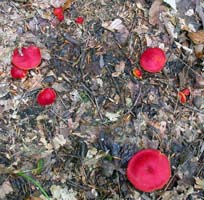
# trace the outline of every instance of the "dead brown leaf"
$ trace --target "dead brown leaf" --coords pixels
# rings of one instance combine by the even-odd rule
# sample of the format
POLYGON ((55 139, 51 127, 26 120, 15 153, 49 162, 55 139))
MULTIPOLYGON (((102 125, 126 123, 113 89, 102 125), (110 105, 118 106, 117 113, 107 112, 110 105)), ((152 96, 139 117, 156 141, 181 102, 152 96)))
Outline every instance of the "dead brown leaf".
POLYGON ((162 2, 164 1, 160 0, 155 0, 151 6, 150 10, 149 11, 149 23, 153 25, 156 25, 160 23, 160 21, 159 17, 161 12, 167 9, 166 8, 165 6, 162 6, 162 2))
POLYGON ((63 6, 66 2, 66 0, 50 0, 50 4, 54 7, 57 8, 58 7, 62 7, 60 6, 64 7, 63 6))
POLYGON ((204 179, 200 179, 199 177, 195 177, 195 181, 196 183, 194 187, 197 189, 204 189, 204 179))
POLYGON ((204 30, 200 30, 196 32, 190 32, 188 33, 188 37, 196 44, 200 44, 204 43, 204 30))
POLYGON ((14 192, 13 191, 13 189, 9 181, 5 181, 5 183, 4 181, 2 185, 0 185, 0 199, 5 199, 7 194, 14 192))
POLYGON ((125 66, 125 62, 123 61, 122 61, 118 64, 116 64, 115 68, 115 72, 112 73, 113 78, 114 77, 117 77, 123 73, 124 73, 125 66))
POLYGON ((164 136, 165 135, 167 123, 165 121, 157 122, 152 122, 154 121, 151 122, 150 120, 149 124, 155 128, 156 129, 157 129, 160 135, 160 136, 164 136))
POLYGON ((203 54, 204 44, 199 44, 194 46, 195 52, 195 54, 197 58, 202 58, 204 55, 203 54))
POLYGON ((41 74, 34 74, 33 72, 33 77, 28 79, 24 82, 24 87, 29 90, 32 91, 30 90, 40 89, 38 88, 42 87, 41 82, 43 78, 41 74))
POLYGON ((107 21, 103 23, 102 24, 103 27, 108 30, 112 32, 114 32, 115 37, 117 41, 121 44, 124 44, 127 40, 129 35, 129 31, 125 25, 124 24, 122 20, 118 18, 117 18, 112 21, 107 21))
POLYGON ((196 3, 196 11, 198 14, 198 15, 200 18, 202 22, 203 27, 204 25, 204 15, 203 8, 201 2, 201 0, 197 0, 195 1, 196 3))
POLYGON ((73 0, 67 0, 64 5, 63 8, 65 10, 69 8, 70 8, 71 4, 72 4, 73 0))
POLYGON ((36 197, 32 196, 27 199, 25 200, 44 200, 39 197, 36 197))

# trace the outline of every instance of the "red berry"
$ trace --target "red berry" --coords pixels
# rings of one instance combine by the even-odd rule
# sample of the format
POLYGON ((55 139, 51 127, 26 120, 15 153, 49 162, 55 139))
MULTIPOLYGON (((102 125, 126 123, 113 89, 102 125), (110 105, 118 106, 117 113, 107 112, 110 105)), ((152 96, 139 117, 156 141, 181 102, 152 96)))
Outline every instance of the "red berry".
POLYGON ((78 16, 75 20, 76 23, 79 24, 83 24, 84 20, 85 19, 81 16, 78 16))
POLYGON ((10 74, 11 73, 12 78, 16 79, 20 79, 24 78, 27 74, 27 70, 24 70, 14 66, 11 68, 10 74))
POLYGON ((46 88, 42 90, 38 93, 37 98, 37 103, 42 106, 44 106, 52 104, 56 99, 56 93, 54 89, 50 88, 46 88))

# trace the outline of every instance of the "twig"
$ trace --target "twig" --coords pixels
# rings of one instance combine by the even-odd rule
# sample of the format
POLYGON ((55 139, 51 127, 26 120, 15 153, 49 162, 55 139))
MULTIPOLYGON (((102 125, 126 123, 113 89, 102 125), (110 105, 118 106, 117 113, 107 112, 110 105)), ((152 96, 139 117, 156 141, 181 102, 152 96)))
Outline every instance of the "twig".
POLYGON ((192 68, 192 67, 185 62, 178 56, 176 54, 174 55, 178 58, 176 59, 180 59, 178 60, 181 61, 188 69, 189 70, 190 70, 195 74, 199 76, 202 76, 200 74, 193 69, 192 68))
POLYGON ((196 0, 196 11, 201 19, 203 27, 204 30, 204 14, 203 9, 201 5, 201 1, 200 0, 196 0))
POLYGON ((199 109, 191 107, 192 106, 186 105, 184 105, 182 106, 190 109, 193 111, 204 115, 204 112, 199 110, 199 109))
POLYGON ((50 111, 60 119, 66 124, 67 124, 67 121, 65 120, 59 115, 54 111, 51 109, 49 109, 50 111))
POLYGON ((90 96, 93 96, 92 91, 83 83, 81 83, 81 85, 85 90, 87 94, 87 95, 91 101, 94 106, 95 106, 102 121, 104 121, 104 119, 100 111, 100 109, 98 105, 97 99, 94 97, 94 99, 90 96))
POLYGON ((65 108, 68 109, 64 102, 62 98, 59 94, 59 92, 57 95, 65 108))
POLYGON ((68 41, 74 44, 79 46, 81 43, 77 40, 72 37, 71 37, 67 32, 63 34, 63 37, 68 41))
POLYGON ((104 119, 100 111, 100 109, 98 105, 97 99, 95 97, 94 99, 95 103, 97 111, 98 111, 100 117, 104 122, 104 119))
POLYGON ((117 93, 119 95, 123 105, 125 105, 124 100, 121 95, 121 94, 118 84, 112 76, 112 74, 109 68, 107 68, 109 67, 105 65, 105 67, 107 70, 114 85, 117 93))
POLYGON ((134 103, 133 104, 128 110, 126 114, 131 113, 133 116, 134 114, 132 111, 137 104, 139 99, 141 95, 141 87, 139 87, 139 92, 136 98, 135 99, 134 103))

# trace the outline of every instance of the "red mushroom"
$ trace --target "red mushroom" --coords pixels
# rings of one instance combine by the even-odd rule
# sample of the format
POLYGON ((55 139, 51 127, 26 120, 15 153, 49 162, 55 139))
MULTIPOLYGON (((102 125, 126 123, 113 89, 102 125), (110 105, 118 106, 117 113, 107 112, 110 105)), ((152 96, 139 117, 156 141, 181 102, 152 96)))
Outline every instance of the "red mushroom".
POLYGON ((142 79, 142 71, 140 69, 134 68, 132 72, 135 77, 139 79, 142 79))
POLYGON ((56 93, 54 89, 50 88, 46 88, 42 90, 38 93, 37 98, 37 103, 42 106, 50 105, 50 104, 54 103, 54 102, 56 99, 56 93))
POLYGON ((85 19, 81 16, 79 16, 75 19, 75 23, 79 24, 83 24, 84 20, 85 19))
POLYGON ((184 89, 178 92, 178 96, 180 101, 182 104, 186 103, 188 98, 190 95, 190 90, 187 88, 184 89))
POLYGON ((149 48, 144 51, 141 56, 140 60, 140 64, 142 68, 146 71, 153 73, 155 73, 159 72, 164 68, 166 61, 166 56, 163 50, 157 47, 155 48, 149 48))
POLYGON ((181 91, 184 95, 189 96, 190 94, 190 90, 187 88, 186 88, 181 91))
POLYGON ((59 8, 54 8, 53 13, 57 18, 59 21, 63 21, 64 19, 64 11, 62 7, 57 7, 59 8))
POLYGON ((27 70, 23 70, 14 66, 11 68, 10 74, 11 73, 12 78, 16 79, 20 79, 24 78, 27 74, 27 70))
POLYGON ((171 172, 170 163, 166 155, 162 154, 159 150, 149 149, 145 149, 147 150, 142 150, 135 154, 131 159, 128 164, 127 171, 127 176, 128 180, 132 183, 135 188, 141 191, 147 192, 151 192, 155 190, 161 189, 169 180, 171 175, 171 172))
POLYGON ((26 70, 32 69, 37 67, 41 62, 41 56, 40 49, 37 47, 33 45, 31 45, 27 47, 23 47, 20 53, 18 49, 15 49, 12 56, 12 64, 21 69, 26 70))

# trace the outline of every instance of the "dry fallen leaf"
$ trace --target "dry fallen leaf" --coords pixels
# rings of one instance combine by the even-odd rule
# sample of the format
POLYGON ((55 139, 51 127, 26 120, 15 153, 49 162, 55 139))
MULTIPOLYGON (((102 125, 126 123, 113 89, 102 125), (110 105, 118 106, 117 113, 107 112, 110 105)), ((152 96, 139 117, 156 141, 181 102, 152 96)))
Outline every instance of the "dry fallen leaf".
POLYGON ((54 7, 57 8, 63 6, 66 2, 66 0, 50 0, 50 4, 54 7))
POLYGON ((117 19, 112 20, 114 21, 106 22, 102 23, 102 27, 105 27, 103 28, 110 30, 108 31, 114 32, 115 37, 118 42, 122 44, 124 44, 126 42, 129 35, 129 31, 125 25, 123 24, 122 20, 117 18, 117 19))
POLYGON ((151 8, 149 10, 149 23, 153 25, 156 25, 160 23, 160 19, 159 17, 161 12, 165 10, 167 8, 164 6, 162 6, 162 0, 155 0, 151 6, 151 8))
POLYGON ((76 198, 77 192, 72 189, 68 190, 68 188, 66 187, 62 188, 61 186, 56 185, 52 185, 50 189, 50 190, 52 194, 53 198, 51 198, 52 200, 56 199, 65 200, 77 200, 77 196, 76 198))
POLYGON ((32 78, 29 78, 24 82, 24 86, 27 90, 32 91, 30 90, 40 89, 38 88, 42 87, 41 80, 42 82, 43 76, 40 74, 35 74, 34 71, 32 74, 32 78))
POLYGON ((118 120, 121 115, 120 116, 120 111, 119 111, 115 113, 107 112, 106 111, 105 115, 110 121, 114 122, 118 120))
POLYGON ((112 73, 113 78, 114 77, 117 77, 123 73, 124 73, 125 66, 125 62, 123 61, 122 61, 118 64, 116 64, 115 68, 115 72, 112 73))
POLYGON ((204 179, 200 179, 199 177, 195 177, 195 181, 196 183, 194 187, 197 189, 201 189, 204 190, 204 179))
POLYGON ((58 135, 53 138, 53 143, 55 147, 55 149, 59 149, 61 145, 62 147, 65 143, 66 145, 66 140, 63 135, 58 135))
POLYGON ((199 30, 201 31, 194 32, 190 32, 188 33, 188 37, 196 44, 200 44, 204 43, 204 30, 199 30))
POLYGON ((9 181, 5 181, 5 183, 4 181, 2 185, 0 185, 0 199, 5 199, 7 194, 14 192, 13 191, 13 189, 9 181))
POLYGON ((64 3, 63 9, 65 10, 69 8, 70 8, 71 4, 72 4, 73 0, 66 0, 65 5, 64 3))
POLYGON ((202 58, 203 56, 203 54, 204 44, 199 44, 194 46, 195 52, 196 57, 198 58, 202 58))
POLYGON ((177 11, 176 4, 176 0, 162 0, 169 5, 175 10, 177 11))
POLYGON ((30 197, 27 199, 25 200, 44 200, 42 198, 38 197, 30 196, 32 197, 30 197))

